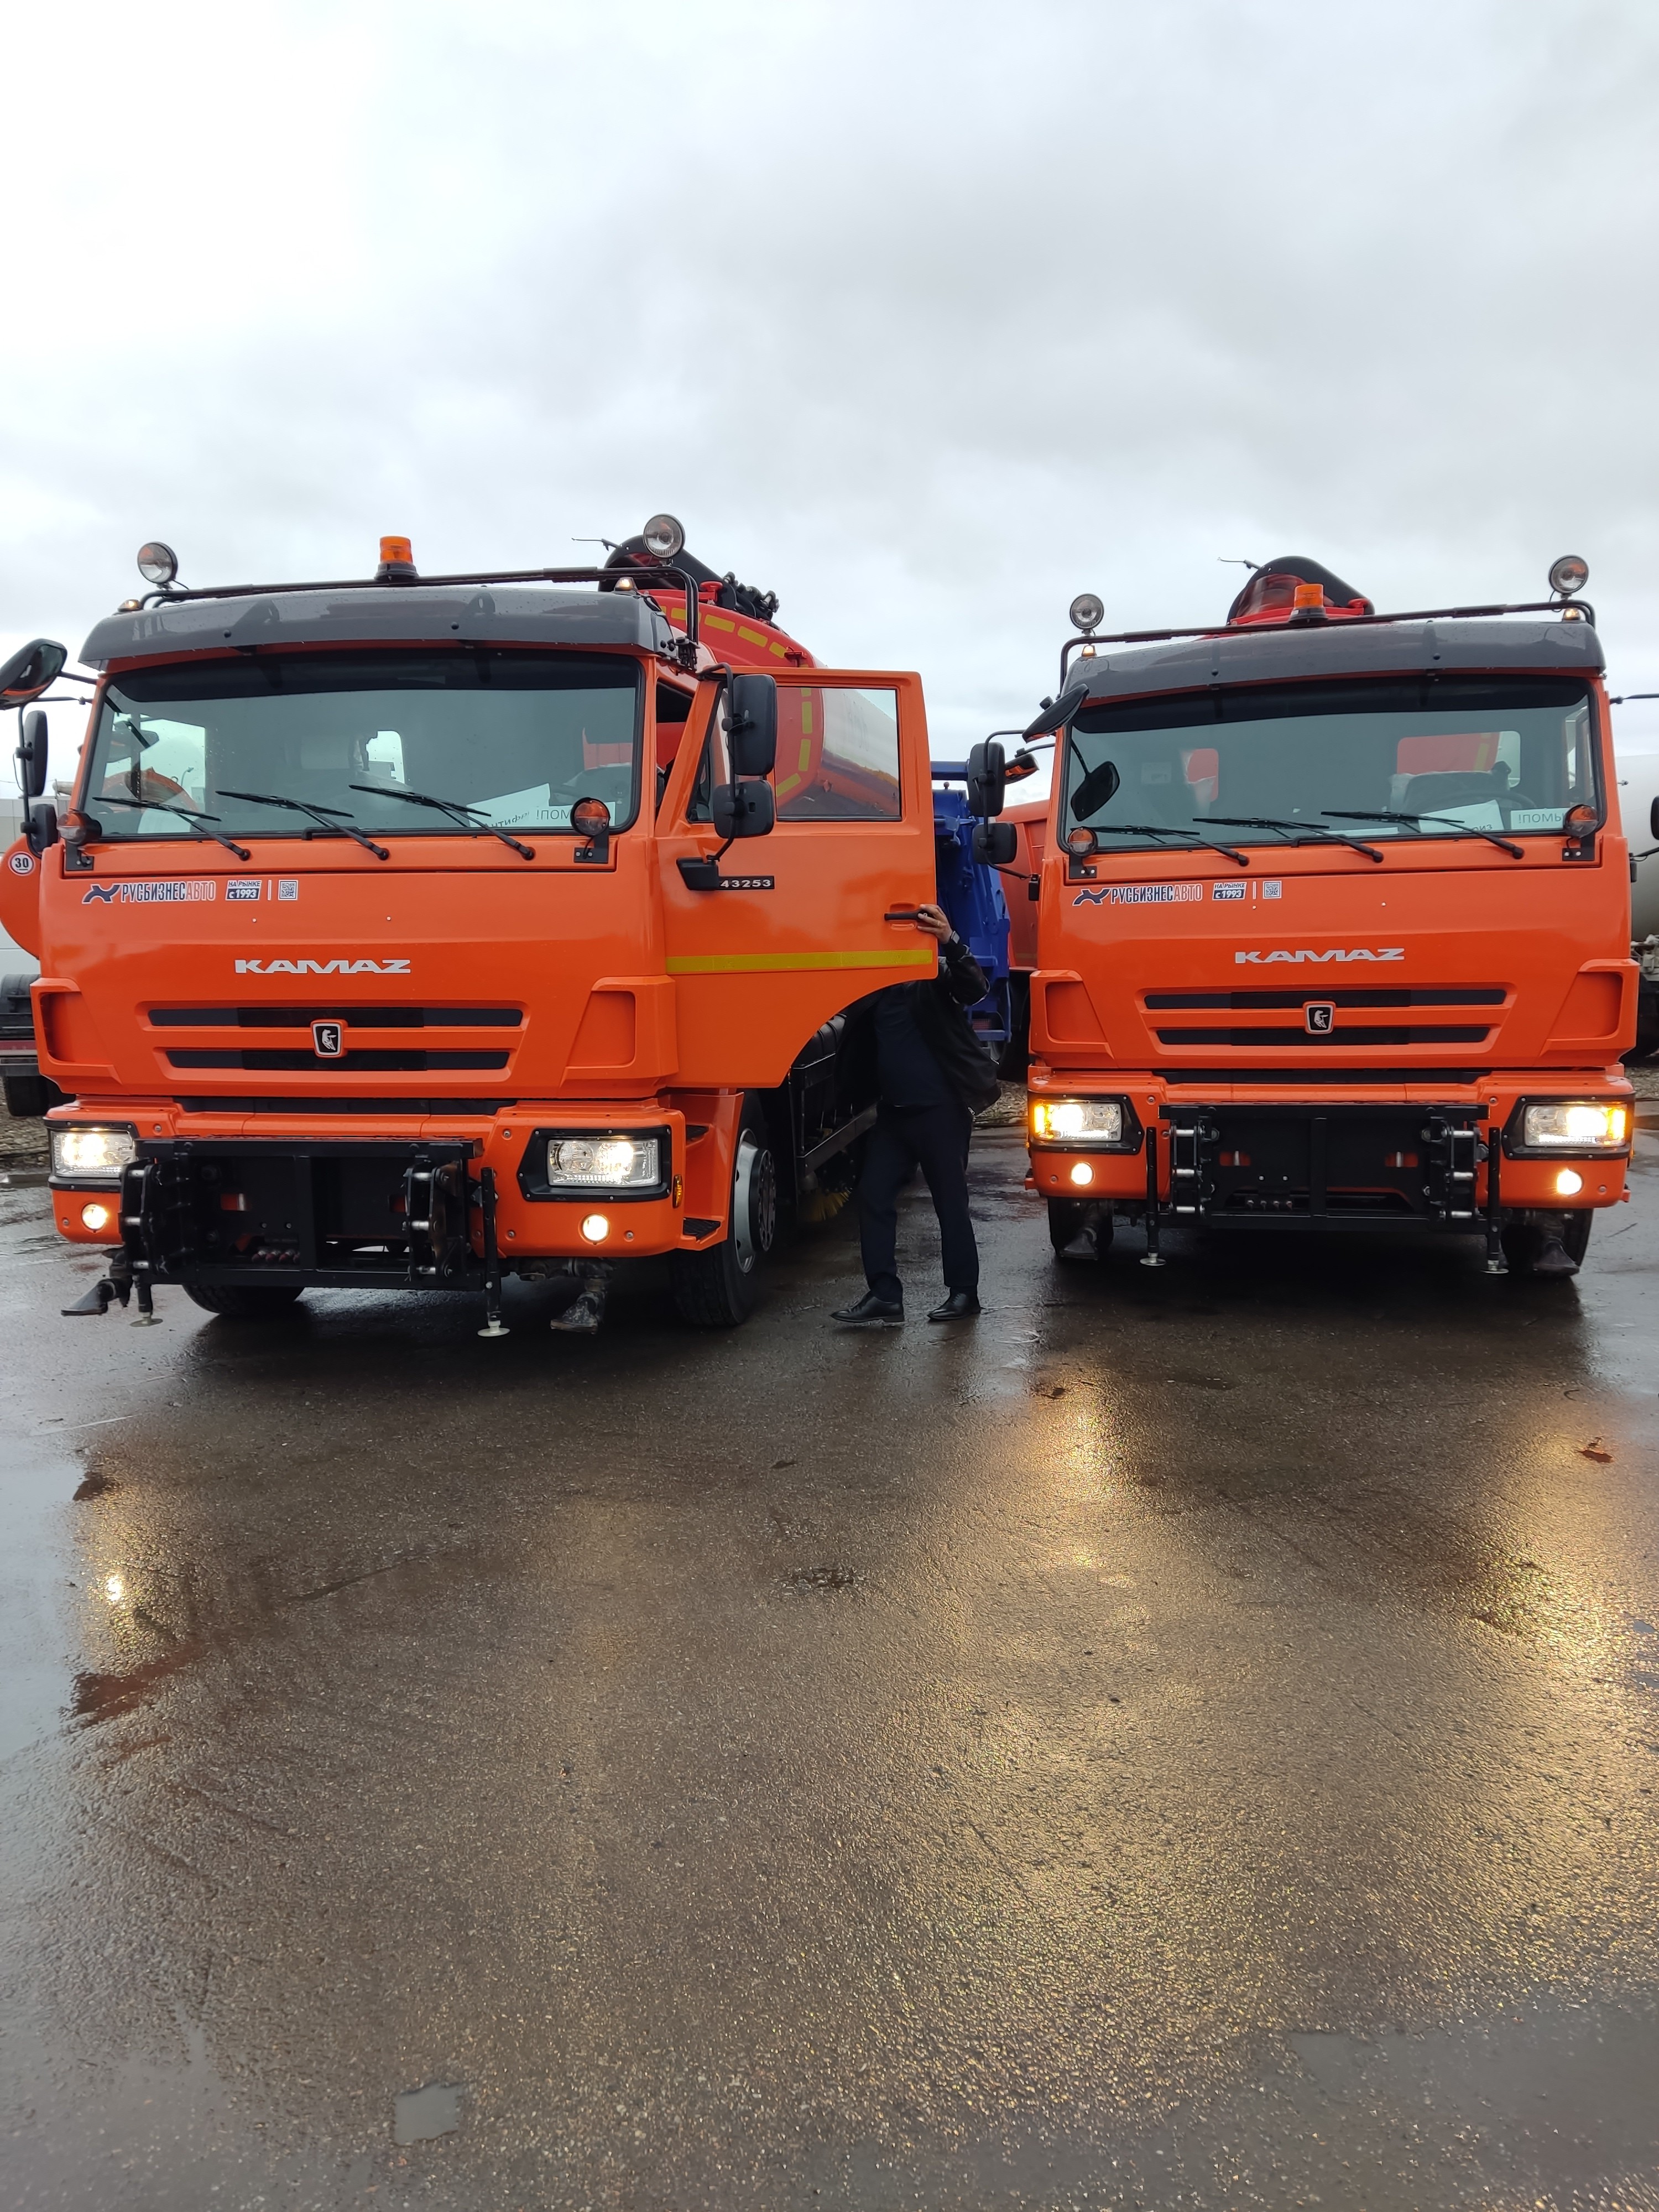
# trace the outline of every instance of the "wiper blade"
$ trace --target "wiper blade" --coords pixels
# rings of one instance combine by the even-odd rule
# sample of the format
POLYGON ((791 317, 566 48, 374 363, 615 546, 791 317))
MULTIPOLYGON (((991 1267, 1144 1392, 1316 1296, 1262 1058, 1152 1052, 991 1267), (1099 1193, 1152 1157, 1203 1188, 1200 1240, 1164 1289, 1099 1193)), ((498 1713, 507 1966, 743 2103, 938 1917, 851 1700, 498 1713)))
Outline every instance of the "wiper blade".
POLYGON ((1488 830, 1463 823, 1456 817, 1442 814, 1420 814, 1389 810, 1363 811, 1349 810, 1321 810, 1333 817, 1370 821, 1379 820, 1403 823, 1417 827, 1425 822, 1436 822, 1449 824, 1462 836, 1480 837, 1518 859, 1524 859, 1525 854, 1522 847, 1488 830))
POLYGON ((381 860, 390 860, 388 849, 374 842, 353 825, 345 811, 325 807, 276 795, 254 793, 222 788, 222 795, 298 811, 307 815, 325 829, 337 830, 381 860))
POLYGON ((1207 817, 1223 826, 1237 826, 1276 830, 1291 836, 1292 842, 1303 842, 1325 841, 1340 842, 1377 863, 1385 858, 1381 850, 1358 839, 1314 823, 1270 817, 1207 817))
POLYGON ((1170 830, 1160 825, 1115 823, 1098 826, 1095 834, 1122 832, 1154 836, 1167 842, 1176 842, 1189 849, 1201 849, 1220 853, 1243 866, 1250 865, 1248 856, 1237 849, 1189 832, 1170 830))
MULTIPOLYGON (((221 818, 164 802, 130 798, 123 795, 103 793, 88 801, 88 808, 112 804, 147 811, 165 811, 185 820, 192 825, 210 823, 221 818)), ((196 828, 194 835, 214 841, 244 861, 252 858, 250 850, 234 842, 228 836, 211 828, 196 828)))
POLYGON ((351 784, 349 787, 372 795, 396 798, 440 811, 477 832, 480 829, 486 830, 527 860, 535 860, 535 849, 510 835, 505 829, 481 816, 482 810, 458 802, 453 802, 398 787, 351 784))

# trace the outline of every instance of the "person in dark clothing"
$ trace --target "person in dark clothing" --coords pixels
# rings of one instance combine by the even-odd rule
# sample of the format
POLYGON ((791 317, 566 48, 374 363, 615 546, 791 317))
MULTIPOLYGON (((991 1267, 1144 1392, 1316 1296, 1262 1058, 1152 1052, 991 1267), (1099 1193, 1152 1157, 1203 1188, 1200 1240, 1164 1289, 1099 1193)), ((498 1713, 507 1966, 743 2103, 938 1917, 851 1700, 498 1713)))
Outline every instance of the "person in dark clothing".
POLYGON ((865 1012, 867 1032, 858 1046, 873 1056, 878 1113, 860 1176, 861 1255, 868 1287, 864 1297, 832 1315, 847 1326, 896 1326, 903 1321, 903 1297, 896 1258, 897 1194, 916 1165, 923 1170, 939 1224, 946 1299, 927 1316, 933 1322, 977 1316, 978 1255, 969 1212, 966 1168, 974 1115, 999 1095, 994 1063, 973 1031, 964 1009, 986 994, 988 981, 939 907, 924 904, 916 923, 942 947, 942 969, 931 979, 892 987, 877 994, 865 1012))

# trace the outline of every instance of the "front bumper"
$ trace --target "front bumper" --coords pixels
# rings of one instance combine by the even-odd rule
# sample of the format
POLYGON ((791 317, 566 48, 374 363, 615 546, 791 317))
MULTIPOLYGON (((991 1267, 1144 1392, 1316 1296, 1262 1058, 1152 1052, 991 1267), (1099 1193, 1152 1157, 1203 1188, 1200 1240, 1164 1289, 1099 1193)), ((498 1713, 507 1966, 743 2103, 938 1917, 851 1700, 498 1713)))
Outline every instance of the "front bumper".
POLYGON ((1034 1070, 1034 1093, 1130 1100, 1147 1136, 1134 1153, 1032 1144, 1030 1187, 1039 1195, 1231 1226, 1474 1228, 1499 1212, 1607 1206, 1625 1198, 1627 1152, 1517 1157, 1510 1136, 1522 1102, 1558 1096, 1630 1103, 1630 1090, 1605 1079, 1577 1085, 1509 1075, 1485 1085, 1354 1095, 1239 1095, 1224 1085, 1200 1099, 1150 1074, 1107 1080, 1034 1070))
MULTIPOLYGON (((519 1110, 481 1125, 424 1128, 407 1134, 262 1130, 256 1134, 168 1126, 161 1109, 128 1109, 120 1118, 138 1129, 137 1155, 119 1179, 53 1178, 54 1213, 60 1233, 76 1243, 120 1249, 156 1281, 208 1285, 258 1281, 299 1286, 477 1288, 488 1277, 492 1237, 501 1273, 538 1273, 547 1261, 616 1259, 694 1249, 723 1225, 699 1222, 689 1238, 684 1206, 684 1117, 656 1103, 592 1109, 519 1110), (565 1133, 591 1126, 595 1135, 635 1128, 660 1140, 665 1164, 659 1187, 647 1193, 589 1188, 550 1194, 539 1170, 525 1172, 535 1132, 554 1121, 565 1133), (109 1220, 90 1227, 82 1218, 88 1201, 106 1206, 109 1220), (598 1215, 605 1225, 602 1237, 581 1233, 598 1215)), ((54 1124, 115 1118, 73 1109, 53 1115, 54 1124)))

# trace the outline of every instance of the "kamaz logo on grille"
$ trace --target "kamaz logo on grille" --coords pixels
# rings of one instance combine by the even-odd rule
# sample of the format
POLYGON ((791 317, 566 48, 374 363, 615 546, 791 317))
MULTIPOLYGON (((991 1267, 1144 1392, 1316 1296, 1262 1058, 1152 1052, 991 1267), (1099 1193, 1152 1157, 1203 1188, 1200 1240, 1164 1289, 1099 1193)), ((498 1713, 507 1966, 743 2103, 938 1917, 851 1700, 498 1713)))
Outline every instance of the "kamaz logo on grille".
POLYGON ((1404 960, 1403 947, 1375 948, 1358 948, 1306 949, 1235 951, 1235 964, 1285 964, 1395 962, 1404 960))
POLYGON ((236 974, 299 975, 346 975, 364 974, 403 975, 410 972, 410 961, 406 958, 385 959, 337 957, 324 961, 313 958, 260 960, 239 958, 234 963, 236 974))

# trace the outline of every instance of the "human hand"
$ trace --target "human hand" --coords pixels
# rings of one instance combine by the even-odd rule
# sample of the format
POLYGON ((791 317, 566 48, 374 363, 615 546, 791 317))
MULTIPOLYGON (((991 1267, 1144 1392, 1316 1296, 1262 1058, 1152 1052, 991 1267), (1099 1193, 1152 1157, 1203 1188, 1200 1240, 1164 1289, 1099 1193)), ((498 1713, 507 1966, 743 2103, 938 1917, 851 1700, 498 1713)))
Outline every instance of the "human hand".
POLYGON ((916 927, 941 943, 948 942, 955 933, 948 916, 938 904, 924 903, 918 907, 915 917, 916 927))

